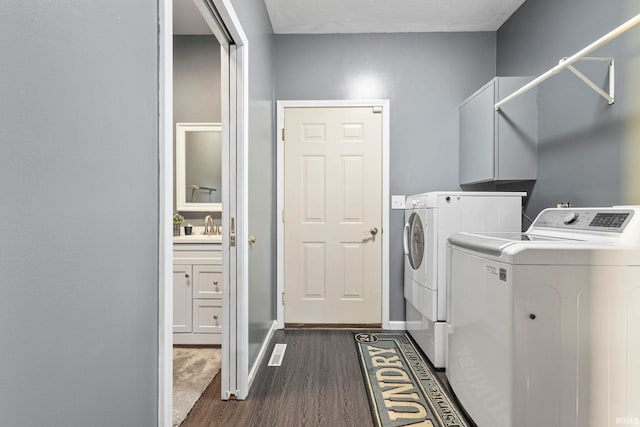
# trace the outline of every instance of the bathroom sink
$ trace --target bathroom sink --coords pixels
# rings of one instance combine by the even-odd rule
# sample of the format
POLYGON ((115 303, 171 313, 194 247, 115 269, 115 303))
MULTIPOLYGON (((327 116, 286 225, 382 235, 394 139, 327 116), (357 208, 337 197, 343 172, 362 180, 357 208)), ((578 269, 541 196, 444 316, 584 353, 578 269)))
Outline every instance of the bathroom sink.
POLYGON ((174 243, 222 243, 222 237, 223 236, 219 235, 192 234, 192 235, 173 236, 174 243))

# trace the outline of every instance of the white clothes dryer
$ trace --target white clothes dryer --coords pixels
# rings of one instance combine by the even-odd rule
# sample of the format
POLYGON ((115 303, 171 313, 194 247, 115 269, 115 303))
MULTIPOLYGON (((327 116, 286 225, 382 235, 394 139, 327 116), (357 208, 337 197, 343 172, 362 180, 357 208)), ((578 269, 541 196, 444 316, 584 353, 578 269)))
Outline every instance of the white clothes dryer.
POLYGON ((407 329, 435 367, 441 368, 445 366, 447 303, 446 274, 446 244, 448 236, 459 231, 503 231, 520 232, 522 198, 527 194, 523 192, 430 192, 407 197, 405 207, 405 221, 403 240, 405 265, 404 294, 406 301, 406 319, 407 329))
POLYGON ((601 427, 640 424, 640 206, 607 208, 548 209, 541 212, 526 233, 457 233, 449 238, 450 302, 448 347, 446 375, 456 396, 479 427, 601 427))

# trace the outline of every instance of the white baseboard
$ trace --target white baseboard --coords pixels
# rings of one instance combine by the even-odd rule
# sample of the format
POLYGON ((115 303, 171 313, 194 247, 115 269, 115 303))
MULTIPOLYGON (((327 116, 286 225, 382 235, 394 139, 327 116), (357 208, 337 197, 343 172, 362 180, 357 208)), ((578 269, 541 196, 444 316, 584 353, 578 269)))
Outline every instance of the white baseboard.
POLYGON ((406 330, 406 322, 404 321, 389 321, 387 326, 383 329, 390 330, 406 330))
POLYGON ((267 334, 263 342, 255 362, 249 373, 248 382, 249 386, 248 388, 250 391, 252 383, 263 360, 270 342, 276 329, 277 322, 274 320, 271 325, 267 334))

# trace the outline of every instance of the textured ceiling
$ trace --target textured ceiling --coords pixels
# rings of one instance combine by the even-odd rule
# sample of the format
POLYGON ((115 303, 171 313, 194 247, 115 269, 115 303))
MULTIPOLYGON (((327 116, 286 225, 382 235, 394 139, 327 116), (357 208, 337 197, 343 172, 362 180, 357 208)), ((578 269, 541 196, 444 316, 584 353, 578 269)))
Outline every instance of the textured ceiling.
POLYGON ((274 31, 281 34, 352 33, 429 32, 478 31, 496 31, 525 0, 265 0, 274 31))

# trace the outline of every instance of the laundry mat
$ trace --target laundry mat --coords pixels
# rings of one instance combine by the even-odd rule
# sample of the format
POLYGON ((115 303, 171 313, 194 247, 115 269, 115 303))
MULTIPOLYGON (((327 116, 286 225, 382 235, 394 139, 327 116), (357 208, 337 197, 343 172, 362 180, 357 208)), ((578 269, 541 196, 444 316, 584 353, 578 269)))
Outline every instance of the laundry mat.
POLYGON ((381 427, 411 426, 430 427, 468 427, 455 404, 445 391, 432 369, 415 347, 408 335, 403 332, 373 332, 369 333, 355 333, 355 340, 368 394, 373 417, 377 425, 381 427))

